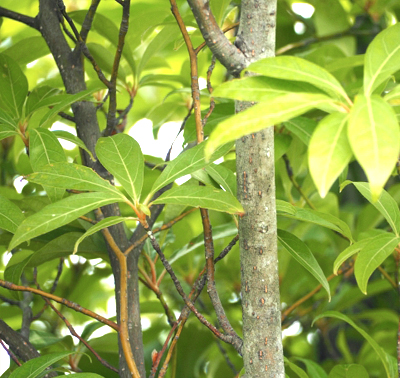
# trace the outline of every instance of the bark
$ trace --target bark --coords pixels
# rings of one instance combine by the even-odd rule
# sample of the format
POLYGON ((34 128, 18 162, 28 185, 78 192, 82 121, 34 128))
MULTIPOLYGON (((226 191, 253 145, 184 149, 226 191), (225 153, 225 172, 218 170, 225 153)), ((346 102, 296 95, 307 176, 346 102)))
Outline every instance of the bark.
MULTIPOLYGON (((243 137, 236 142, 238 197, 245 210, 245 214, 239 221, 242 281, 243 335, 243 346, 242 351, 247 378, 276 377, 285 377, 282 347, 277 245, 274 162, 274 131, 272 127, 258 133, 243 137)), ((246 66, 252 62, 262 58, 274 56, 275 44, 276 0, 243 0, 241 4, 240 26, 235 44, 237 48, 235 53, 217 30, 207 2, 203 0, 188 0, 208 46, 232 75, 237 75, 238 64, 245 56, 246 66)), ((241 111, 252 105, 248 103, 238 102, 236 110, 241 111)))

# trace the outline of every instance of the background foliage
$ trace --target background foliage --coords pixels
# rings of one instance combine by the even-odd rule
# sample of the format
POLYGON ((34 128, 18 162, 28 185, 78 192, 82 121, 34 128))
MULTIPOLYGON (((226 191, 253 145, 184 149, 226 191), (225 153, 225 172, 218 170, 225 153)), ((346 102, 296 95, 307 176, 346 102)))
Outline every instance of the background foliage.
MULTIPOLYGON (((287 377, 396 377, 396 354, 398 323, 398 246, 400 229, 400 189, 395 166, 399 152, 398 110, 399 30, 400 4, 389 0, 316 0, 305 3, 279 0, 277 18, 277 59, 255 63, 249 69, 262 75, 229 82, 224 68, 217 63, 211 78, 217 100, 204 132, 224 142, 275 123, 275 144, 280 276, 287 377), (237 130, 231 126, 235 99, 262 102, 240 118, 235 115, 237 130), (287 114, 277 119, 271 109, 287 114), (249 131, 247 122, 256 128, 249 131), (308 15, 300 11, 315 10, 308 15)), ((113 297, 111 271, 103 238, 96 232, 82 241, 74 257, 75 243, 90 226, 77 216, 36 233, 18 226, 22 220, 65 196, 64 188, 101 190, 86 197, 91 210, 107 201, 121 201, 122 217, 134 216, 125 199, 135 203, 187 172, 183 168, 170 178, 149 166, 163 162, 157 150, 143 156, 147 164, 141 174, 137 164, 126 177, 116 162, 119 151, 133 151, 141 159, 139 147, 131 138, 115 135, 116 147, 103 140, 95 149, 102 164, 113 173, 121 185, 117 191, 82 169, 78 174, 93 186, 71 187, 72 172, 64 184, 59 177, 68 163, 81 164, 78 147, 85 147, 74 135, 57 130, 55 120, 72 127, 73 123, 57 115, 61 111, 70 115, 70 105, 77 100, 101 101, 106 92, 90 64, 86 63, 87 92, 68 96, 45 42, 35 30, 3 17, 0 32, 0 133, 1 139, 0 235, 1 269, 5 280, 24 285, 33 282, 33 267, 37 267, 37 280, 45 291, 49 291, 57 274, 60 258, 64 258, 64 268, 57 285, 56 294, 107 316, 113 297), (67 139, 77 145, 71 149, 58 143, 67 139), (12 255, 6 250, 10 246, 22 248, 12 255), (30 157, 26 152, 25 137, 29 136, 30 157), (21 175, 31 177, 22 188, 21 175), (48 181, 53 168, 57 183, 48 181), (35 237, 30 243, 19 244, 35 237)), ((143 133, 143 118, 151 121, 154 137, 163 131, 175 135, 178 128, 169 122, 182 122, 191 105, 189 58, 167 1, 132 2, 130 24, 119 75, 117 100, 119 109, 126 109, 135 91, 132 110, 121 121, 120 129, 135 137, 143 133)), ((233 348, 220 344, 192 315, 182 333, 168 373, 170 377, 234 377, 241 369, 242 361, 233 348)), ((193 212, 157 237, 187 293, 203 266, 203 240, 199 212, 193 212)), ((117 374, 107 370, 95 359, 78 353, 64 359, 70 351, 92 354, 72 337, 57 314, 48 309, 31 326, 30 341, 45 355, 58 352, 60 365, 114 378, 117 374)), ((86 45, 105 74, 112 73, 111 51, 117 45, 120 10, 113 0, 101 2, 86 45)), ((217 265, 216 284, 229 319, 236 330, 241 328, 240 275, 237 246, 217 265)), ((147 370, 151 368, 151 350, 160 350, 170 328, 163 308, 153 292, 141 284, 140 293, 147 370)), ((118 366, 117 335, 77 312, 60 306, 62 313, 99 354, 113 365, 118 366)), ((191 172, 193 184, 199 180, 211 187, 221 187, 235 196, 234 154, 230 151, 219 165, 191 172)), ((40 312, 44 300, 0 288, 0 317, 16 330, 21 327, 21 309, 11 303, 16 300, 31 301, 33 314, 40 312)), ((233 217, 225 212, 210 211, 216 250, 221 251, 237 233, 233 217)), ((240 4, 231 1, 211 0, 211 7, 221 27, 236 23, 240 4)), ((166 275, 160 286, 171 311, 179 315, 183 303, 166 275)), ((177 3, 196 47, 204 42, 188 5, 182 1, 177 3)), ((175 218, 189 205, 195 205, 193 198, 166 206, 156 227, 175 218)), ((3 0, 1 6, 28 15, 36 15, 37 2, 3 0)), ((65 2, 69 16, 78 25, 82 24, 89 1, 65 2)), ((204 87, 212 55, 206 47, 198 53, 199 74, 204 87)), ((156 255, 147 241, 140 262, 143 274, 152 274, 148 260, 156 255)), ((183 133, 185 145, 196 139, 193 115, 187 120, 183 133)), ((199 308, 214 322, 209 296, 201 294, 199 308)), ((102 130, 106 124, 106 104, 97 113, 102 130)), ((205 115, 211 101, 205 88, 201 97, 205 115)), ((240 206, 229 199, 230 209, 216 209, 238 214, 240 206)), ((137 222, 129 218, 125 223, 128 235, 137 222)), ((41 224, 51 212, 44 217, 32 218, 32 225, 41 224)), ((161 263, 156 264, 157 278, 163 270, 161 263)), ((8 378, 15 364, 3 376, 8 378)))

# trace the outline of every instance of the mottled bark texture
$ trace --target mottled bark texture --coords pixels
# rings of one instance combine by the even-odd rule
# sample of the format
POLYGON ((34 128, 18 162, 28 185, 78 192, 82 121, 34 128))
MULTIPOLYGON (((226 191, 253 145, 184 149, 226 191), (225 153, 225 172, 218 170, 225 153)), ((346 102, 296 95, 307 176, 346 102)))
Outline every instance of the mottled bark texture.
MULTIPOLYGON (((281 335, 281 319, 278 270, 274 156, 274 131, 272 126, 262 131, 244 137, 236 141, 238 197, 244 208, 246 214, 240 219, 239 226, 242 285, 243 331, 243 355, 246 378, 280 378, 285 376, 281 335)), ((274 56, 275 42, 276 0, 244 0, 242 3, 240 25, 236 44, 250 62, 263 58, 274 56)), ((239 112, 246 109, 250 104, 238 102, 235 109, 239 112)))
MULTIPOLYGON (((60 15, 56 0, 40 0, 39 19, 39 29, 50 49, 59 70, 67 92, 73 94, 86 89, 84 74, 84 60, 79 45, 71 50, 60 27, 59 19, 60 15)), ((139 301, 138 288, 138 273, 137 264, 139 253, 131 253, 128 262, 128 291, 131 295, 128 299, 128 324, 134 357, 139 372, 142 377, 146 376, 145 372, 139 301)), ((95 108, 92 102, 79 102, 74 104, 72 108, 76 122, 77 134, 95 156, 95 146, 100 134, 95 108)), ((117 320, 120 324, 120 304, 119 292, 120 282, 120 270, 118 261, 110 247, 109 254, 116 287, 117 320)), ((125 250, 128 245, 128 241, 122 226, 118 225, 109 228, 115 241, 121 250, 125 250)), ((107 177, 107 173, 99 162, 93 163, 84 151, 82 158, 84 164, 93 168, 101 175, 107 177)), ((127 378, 131 376, 119 344, 120 363, 119 368, 121 378, 127 378)), ((119 209, 116 204, 102 208, 104 216, 119 215, 119 209)))

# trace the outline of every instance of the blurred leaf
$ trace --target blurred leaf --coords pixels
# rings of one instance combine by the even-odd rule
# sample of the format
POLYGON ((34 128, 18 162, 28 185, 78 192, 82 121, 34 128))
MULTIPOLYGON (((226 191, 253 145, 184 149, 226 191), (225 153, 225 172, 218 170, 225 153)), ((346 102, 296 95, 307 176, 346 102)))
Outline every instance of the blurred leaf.
POLYGON ((366 96, 370 95, 374 92, 376 88, 394 73, 400 69, 400 46, 397 39, 400 32, 400 24, 397 23, 379 33, 368 47, 365 56, 364 79, 364 92, 366 96))
POLYGON ((121 197, 110 193, 86 193, 75 195, 65 198, 60 201, 51 204, 45 207, 41 210, 33 215, 25 219, 20 225, 11 241, 9 248, 11 250, 23 242, 31 239, 60 227, 64 225, 94 209, 116 202, 121 201, 121 197))
POLYGON ((248 71, 255 72, 264 76, 280 79, 306 82, 315 86, 316 87, 321 89, 334 98, 344 100, 348 98, 346 92, 336 78, 326 70, 319 66, 304 59, 293 56, 279 56, 272 58, 265 58, 251 64, 247 67, 248 71))
POLYGON ((53 353, 43 356, 37 357, 26 362, 24 364, 13 371, 9 378, 35 378, 43 376, 41 373, 45 371, 47 367, 60 360, 70 355, 75 353, 74 351, 70 352, 65 352, 53 353))
MULTIPOLYGON (((62 146, 52 132, 46 129, 32 129, 30 131, 29 144, 30 160, 33 170, 36 171, 49 164, 59 162, 65 162, 66 158, 62 146)), ((45 185, 43 187, 47 193, 52 202, 56 201, 62 198, 65 190, 45 185)))
POLYGON ((33 345, 35 348, 40 349, 44 348, 59 342, 63 339, 62 337, 58 337, 56 336, 52 333, 46 331, 38 330, 31 329, 30 331, 29 340, 33 345))
POLYGON ((23 66, 34 61, 35 60, 51 53, 43 37, 41 36, 33 36, 22 39, 2 52, 11 58, 20 65, 23 66))
POLYGON ((104 377, 95 373, 76 373, 74 374, 70 374, 71 377, 82 378, 104 378, 104 377))
POLYGON ((204 155, 205 142, 203 142, 185 151, 169 163, 155 182, 151 190, 152 195, 165 186, 174 181, 178 178, 196 171, 203 168, 224 155, 233 147, 233 142, 220 146, 209 158, 207 162, 204 155))
POLYGON ((28 83, 27 79, 19 66, 15 61, 5 54, 0 54, 0 107, 8 113, 13 119, 20 120, 22 114, 22 110, 28 91, 28 83))
POLYGON ((111 137, 101 138, 98 141, 96 145, 96 153, 101 163, 110 173, 114 175, 121 185, 128 193, 135 203, 139 201, 143 185, 144 169, 144 158, 139 145, 136 140, 126 134, 118 134, 111 137))
POLYGON ((288 150, 290 146, 292 141, 292 137, 290 135, 284 134, 275 134, 274 137, 274 158, 275 162, 283 156, 288 150))
POLYGON ((354 328, 358 332, 359 332, 375 351, 382 363, 385 369, 387 378, 395 378, 397 377, 390 374, 389 360, 389 356, 377 342, 365 331, 361 328, 356 325, 349 317, 336 311, 328 311, 319 315, 313 320, 313 324, 318 320, 324 317, 332 317, 346 322, 354 328))
POLYGON ((18 206, 6 198, 0 195, 0 228, 10 232, 15 233, 18 227, 22 222, 25 218, 24 215, 18 206))
POLYGON ((284 361, 285 363, 298 377, 303 378, 309 378, 309 377, 306 372, 295 364, 290 361, 285 357, 284 356, 284 361))
POLYGON ((0 107, 0 126, 5 127, 4 131, 5 130, 10 130, 12 129, 16 131, 18 122, 15 120, 8 114, 3 110, 0 107))
POLYGON ((319 124, 312 136, 310 141, 308 157, 309 159, 309 169, 321 197, 324 198, 334 182, 343 170, 349 163, 352 156, 352 152, 347 137, 347 125, 348 115, 341 113, 332 113, 323 119, 319 124))
POLYGON ((400 242, 400 238, 391 233, 384 233, 386 234, 379 235, 373 238, 365 245, 360 251, 356 260, 354 270, 355 275, 359 288, 366 295, 368 281, 373 272, 385 261, 388 256, 392 254, 395 248, 400 242))
POLYGON ((26 103, 25 110, 25 116, 28 116, 36 110, 46 106, 50 106, 58 104, 64 99, 66 95, 60 95, 60 90, 46 85, 43 86, 35 87, 29 95, 26 103))
POLYGON ((284 123, 285 128, 292 132, 294 134, 306 145, 308 145, 312 135, 314 131, 318 124, 312 119, 305 117, 300 116, 285 122, 284 123))
POLYGON ((305 269, 311 273, 324 288, 328 292, 329 302, 331 299, 331 297, 329 284, 320 266, 314 256, 310 250, 307 245, 294 235, 288 232, 283 230, 278 230, 278 240, 282 245, 290 254, 294 259, 302 265, 305 269))
MULTIPOLYGON (((30 251, 24 251, 24 250, 18 252, 18 256, 15 256, 19 259, 21 258, 19 255, 21 255, 26 258, 21 261, 14 263, 13 259, 10 260, 4 272, 4 279, 17 285, 21 284, 20 283, 20 279, 23 272, 23 271, 29 262, 32 256, 32 252, 30 251)), ((16 298, 18 298, 18 292, 16 292, 16 298)))
POLYGON ((318 364, 312 360, 303 358, 295 357, 294 360, 303 362, 306 366, 307 372, 311 378, 327 378, 328 376, 324 369, 318 364))
POLYGON ((362 365, 353 364, 350 364, 346 365, 337 365, 331 370, 329 375, 328 378, 369 378, 369 375, 367 371, 362 365))
POLYGON ((353 240, 351 232, 347 224, 338 218, 330 214, 319 212, 315 210, 299 208, 292 205, 291 204, 281 200, 276 201, 277 210, 277 214, 286 217, 300 220, 316 224, 329 229, 333 230, 342 234, 351 241, 353 240))
POLYGON ((328 111, 335 111, 340 110, 332 99, 322 94, 302 93, 290 93, 288 94, 279 96, 268 101, 267 105, 264 103, 260 103, 233 116, 219 123, 210 136, 208 140, 205 152, 208 157, 217 147, 223 144, 235 140, 245 135, 257 132, 266 128, 282 122, 287 121, 308 111, 315 108, 319 108, 328 111))
POLYGON ((378 96, 367 97, 363 95, 358 95, 351 111, 348 126, 348 135, 350 144, 355 156, 367 175, 371 187, 372 199, 377 200, 383 187, 390 175, 398 159, 400 148, 400 135, 398 122, 395 114, 391 106, 378 96))
POLYGON ((156 204, 170 204, 185 205, 193 207, 198 207, 235 214, 244 213, 243 207, 233 195, 227 192, 207 186, 183 185, 169 190, 164 193, 154 201, 151 203, 156 204))

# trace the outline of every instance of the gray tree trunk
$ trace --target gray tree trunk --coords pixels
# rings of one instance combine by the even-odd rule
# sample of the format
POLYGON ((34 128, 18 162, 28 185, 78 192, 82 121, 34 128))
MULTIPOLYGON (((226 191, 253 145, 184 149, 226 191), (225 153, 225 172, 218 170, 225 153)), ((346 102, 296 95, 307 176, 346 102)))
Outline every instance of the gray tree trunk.
MULTIPOLYGON (((281 319, 278 270, 274 156, 274 131, 273 126, 260 132, 246 136, 236 141, 236 153, 238 197, 244 208, 246 214, 239 220, 240 250, 242 284, 243 350, 242 348, 246 378, 277 377, 285 377, 281 333, 281 319)), ((242 2, 240 24, 236 44, 251 62, 262 58, 274 56, 275 40, 276 0, 246 0, 242 2)), ((236 111, 241 111, 249 107, 249 103, 237 102, 236 111)))

